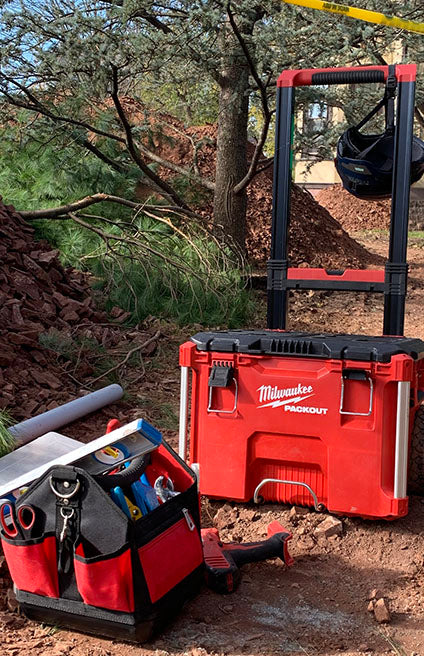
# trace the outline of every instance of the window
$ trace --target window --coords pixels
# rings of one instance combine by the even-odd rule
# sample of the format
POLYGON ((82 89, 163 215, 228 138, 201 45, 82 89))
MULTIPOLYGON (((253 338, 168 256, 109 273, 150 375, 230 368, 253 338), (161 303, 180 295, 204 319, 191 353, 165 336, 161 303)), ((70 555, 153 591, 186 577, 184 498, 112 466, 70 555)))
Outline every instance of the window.
POLYGON ((331 107, 324 103, 315 102, 310 104, 304 109, 303 116, 303 127, 302 134, 303 138, 302 155, 302 159, 311 159, 318 155, 319 147, 324 141, 324 134, 327 127, 331 120, 331 107))

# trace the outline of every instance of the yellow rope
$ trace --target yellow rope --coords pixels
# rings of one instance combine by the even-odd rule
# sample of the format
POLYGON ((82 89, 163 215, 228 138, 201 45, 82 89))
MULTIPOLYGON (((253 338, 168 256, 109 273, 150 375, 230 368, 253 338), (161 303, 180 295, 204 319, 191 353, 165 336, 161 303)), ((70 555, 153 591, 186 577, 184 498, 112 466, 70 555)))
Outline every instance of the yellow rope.
POLYGON ((339 14, 367 22, 384 25, 413 32, 424 34, 424 23, 404 19, 392 16, 388 16, 381 13, 349 6, 318 0, 282 0, 286 3, 339 14))

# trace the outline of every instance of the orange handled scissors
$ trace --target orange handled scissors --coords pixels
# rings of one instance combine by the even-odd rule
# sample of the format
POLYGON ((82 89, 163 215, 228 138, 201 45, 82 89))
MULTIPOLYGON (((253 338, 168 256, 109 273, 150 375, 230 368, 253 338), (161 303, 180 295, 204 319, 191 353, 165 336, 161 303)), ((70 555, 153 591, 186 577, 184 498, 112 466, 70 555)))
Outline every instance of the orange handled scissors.
POLYGON ((12 538, 20 537, 22 539, 27 539, 31 538, 31 532, 35 522, 35 512, 32 506, 28 505, 21 505, 16 512, 13 502, 7 502, 2 504, 0 511, 0 523, 4 533, 7 537, 12 538))

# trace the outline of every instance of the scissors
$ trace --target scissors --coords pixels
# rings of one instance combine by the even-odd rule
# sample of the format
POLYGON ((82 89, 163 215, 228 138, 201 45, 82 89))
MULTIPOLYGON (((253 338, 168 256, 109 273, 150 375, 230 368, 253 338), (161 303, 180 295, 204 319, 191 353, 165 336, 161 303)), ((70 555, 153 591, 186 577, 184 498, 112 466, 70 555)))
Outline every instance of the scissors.
POLYGON ((1 505, 0 510, 0 523, 3 530, 7 537, 11 538, 15 538, 18 536, 22 539, 27 539, 31 538, 31 534, 35 521, 35 512, 32 506, 24 504, 16 510, 14 505, 10 502, 6 502, 1 505), (6 515, 8 516, 6 520, 6 515))

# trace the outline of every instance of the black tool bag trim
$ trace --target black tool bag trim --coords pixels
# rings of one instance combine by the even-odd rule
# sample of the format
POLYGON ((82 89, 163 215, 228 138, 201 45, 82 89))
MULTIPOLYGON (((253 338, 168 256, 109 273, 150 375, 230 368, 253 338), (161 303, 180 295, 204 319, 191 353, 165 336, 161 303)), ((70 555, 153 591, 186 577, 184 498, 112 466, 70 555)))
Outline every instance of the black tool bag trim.
POLYGON ((34 507, 36 518, 31 537, 27 540, 13 540, 2 535, 3 547, 15 586, 16 595, 22 609, 29 618, 109 637, 142 641, 147 639, 178 611, 186 600, 197 592, 203 580, 204 565, 200 531, 199 499, 195 475, 168 445, 164 444, 151 454, 151 461, 145 472, 151 485, 159 475, 169 476, 180 493, 136 521, 129 519, 112 500, 99 483, 83 470, 70 466, 52 468, 29 488, 17 502, 17 507, 24 503, 34 507))

